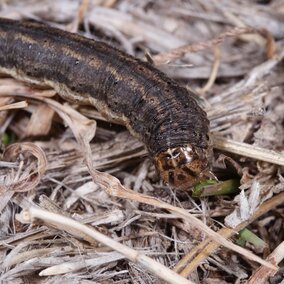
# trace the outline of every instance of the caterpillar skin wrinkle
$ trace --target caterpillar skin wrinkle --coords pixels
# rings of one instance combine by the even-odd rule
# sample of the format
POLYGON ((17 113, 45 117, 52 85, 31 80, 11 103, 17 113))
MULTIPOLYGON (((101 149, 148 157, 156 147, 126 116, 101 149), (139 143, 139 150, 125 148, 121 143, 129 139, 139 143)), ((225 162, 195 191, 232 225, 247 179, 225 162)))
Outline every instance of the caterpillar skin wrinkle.
POLYGON ((0 72, 8 74, 25 82, 48 86, 52 87, 64 99, 81 104, 92 105, 110 119, 114 119, 124 124, 134 136, 144 142, 151 156, 162 179, 168 184, 178 189, 186 190, 194 184, 208 176, 210 168, 211 147, 209 141, 209 122, 205 113, 199 106, 191 93, 151 65, 127 54, 104 43, 34 22, 24 21, 17 21, 0 18, 0 72))

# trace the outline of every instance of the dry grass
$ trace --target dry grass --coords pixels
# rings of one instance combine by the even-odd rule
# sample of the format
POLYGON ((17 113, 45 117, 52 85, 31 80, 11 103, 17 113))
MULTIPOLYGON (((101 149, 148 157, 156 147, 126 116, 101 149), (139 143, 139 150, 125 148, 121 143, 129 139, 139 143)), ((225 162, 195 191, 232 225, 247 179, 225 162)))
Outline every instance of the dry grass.
POLYGON ((52 90, 36 89, 4 76, 0 78, 0 133, 2 137, 0 171, 0 280, 4 283, 193 283, 235 283, 239 281, 246 283, 279 283, 284 277, 282 266, 284 254, 283 244, 284 162, 284 98, 283 94, 284 6, 283 1, 203 1, 147 1, 111 0, 81 1, 64 0, 56 1, 15 1, 2 1, 0 15, 17 19, 29 18, 43 21, 61 28, 108 42, 138 57, 145 57, 159 68, 197 93, 209 116, 214 146, 213 173, 221 180, 236 179, 240 181, 239 192, 228 195, 193 198, 190 192, 176 192, 160 182, 142 144, 130 135, 123 127, 108 123, 95 109, 68 104, 59 100, 52 90), (246 228, 255 235, 249 239, 240 239, 238 232, 246 228))

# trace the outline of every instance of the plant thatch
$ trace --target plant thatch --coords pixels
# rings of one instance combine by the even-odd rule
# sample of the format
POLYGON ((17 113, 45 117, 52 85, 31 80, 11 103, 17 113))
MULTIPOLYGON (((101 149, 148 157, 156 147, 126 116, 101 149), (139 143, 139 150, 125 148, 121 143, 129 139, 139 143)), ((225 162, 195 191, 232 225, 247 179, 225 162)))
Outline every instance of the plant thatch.
POLYGON ((143 145, 129 134, 123 126, 108 122, 93 108, 68 104, 60 100, 54 91, 27 85, 4 75, 0 79, 0 132, 1 138, 0 185, 0 281, 4 283, 237 283, 279 283, 283 280, 284 234, 283 225, 284 179, 284 98, 283 94, 284 20, 284 4, 282 0, 266 1, 203 1, 161 0, 155 1, 104 0, 86 1, 63 0, 57 1, 36 0, 18 1, 14 0, 1 3, 0 17, 38 20, 57 27, 110 43, 131 54, 149 61, 164 72, 195 92, 210 117, 214 153, 212 170, 220 182, 213 182, 189 192, 176 191, 161 183, 143 145))

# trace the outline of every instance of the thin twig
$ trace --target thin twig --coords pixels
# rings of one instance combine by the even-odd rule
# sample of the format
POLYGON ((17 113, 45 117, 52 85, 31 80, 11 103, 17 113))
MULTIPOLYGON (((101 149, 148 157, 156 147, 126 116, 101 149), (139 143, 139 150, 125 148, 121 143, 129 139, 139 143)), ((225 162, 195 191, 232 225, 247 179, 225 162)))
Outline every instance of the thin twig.
POLYGON ((232 153, 251 158, 283 166, 284 164, 284 154, 263 148, 248 144, 247 143, 239 142, 226 138, 215 135, 212 135, 213 140, 214 148, 232 153))
POLYGON ((218 46, 214 48, 214 60, 211 71, 210 76, 206 84, 200 91, 201 94, 208 92, 213 85, 217 77, 218 71, 220 65, 220 61, 221 55, 220 49, 218 46))
POLYGON ((234 38, 244 34, 254 33, 258 33, 266 38, 267 42, 266 48, 267 50, 267 54, 268 58, 272 57, 275 52, 275 43, 273 38, 269 31, 262 29, 248 27, 244 28, 235 28, 231 30, 225 32, 221 34, 217 37, 211 40, 206 41, 188 45, 185 45, 171 50, 167 52, 161 53, 153 57, 154 61, 156 65, 161 65, 182 57, 187 53, 200 51, 205 49, 209 49, 223 42, 227 38, 234 38))
POLYGON ((168 283, 175 284, 181 283, 188 284, 194 284, 191 281, 184 278, 171 270, 160 263, 155 261, 149 257, 144 254, 122 244, 118 242, 90 227, 72 219, 62 215, 51 212, 38 208, 32 205, 30 208, 23 210, 19 218, 22 222, 32 223, 35 219, 39 219, 50 225, 62 230, 63 229, 71 233, 72 234, 87 240, 90 238, 103 244, 122 254, 131 261, 140 265, 147 269, 160 278, 168 283))
MULTIPOLYGON (((262 266, 257 269, 246 283, 247 284, 255 284, 255 283, 259 284, 263 284, 267 283, 268 278, 275 275, 276 272, 266 267, 262 266)), ((272 263, 278 264, 283 260, 284 256, 284 241, 278 245, 275 249, 267 258, 268 261, 272 263)))
POLYGON ((0 111, 5 111, 15 109, 24 108, 28 106, 27 102, 25 101, 20 101, 22 102, 18 102, 2 106, 0 106, 0 111))

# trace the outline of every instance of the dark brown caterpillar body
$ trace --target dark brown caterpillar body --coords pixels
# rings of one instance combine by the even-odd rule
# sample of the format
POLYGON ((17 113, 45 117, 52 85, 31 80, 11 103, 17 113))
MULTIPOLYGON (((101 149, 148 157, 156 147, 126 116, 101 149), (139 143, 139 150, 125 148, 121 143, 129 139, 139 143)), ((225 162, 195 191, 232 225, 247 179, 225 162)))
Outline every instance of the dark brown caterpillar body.
POLYGON ((190 92, 156 69, 150 64, 128 55, 104 43, 85 38, 77 34, 73 34, 37 23, 27 22, 21 22, 5 19, 0 19, 0 71, 28 82, 51 86, 65 99, 82 104, 91 104, 110 118, 118 120, 125 124, 132 134, 144 142, 150 154, 154 159, 157 169, 164 181, 178 188, 185 189, 198 181, 206 175, 210 166, 208 161, 211 152, 208 135, 209 125, 206 114, 198 105, 190 92))

